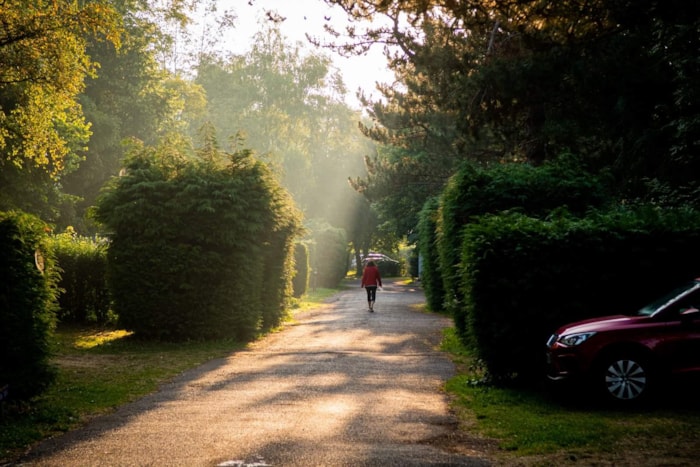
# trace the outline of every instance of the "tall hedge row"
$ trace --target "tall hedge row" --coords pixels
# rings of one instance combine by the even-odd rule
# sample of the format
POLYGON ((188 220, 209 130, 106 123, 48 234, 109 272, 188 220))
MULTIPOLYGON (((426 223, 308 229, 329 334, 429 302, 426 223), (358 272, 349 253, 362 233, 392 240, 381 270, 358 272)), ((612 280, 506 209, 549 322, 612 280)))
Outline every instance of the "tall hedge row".
POLYGON ((381 277, 387 278, 392 277, 398 277, 402 275, 402 269, 403 265, 401 261, 378 261, 376 264, 380 273, 381 277))
POLYGON ((463 297, 467 298, 456 311, 456 323, 465 323, 461 333, 468 336, 493 377, 541 378, 545 343, 548 337, 558 326, 575 320, 611 314, 631 313, 681 283, 700 275, 700 228, 700 212, 689 210, 663 210, 650 208, 590 214, 584 219, 569 217, 551 220, 537 219, 520 214, 487 215, 466 226, 463 233, 462 257, 459 270, 463 297))
POLYGON ((107 260, 107 243, 98 239, 78 236, 71 228, 65 232, 54 236, 49 241, 61 272, 61 279, 58 285, 60 289, 58 318, 60 322, 83 323, 107 323, 114 318, 111 312, 110 299, 106 278, 107 260))
POLYGON ((348 241, 344 230, 325 223, 318 223, 310 227, 311 257, 311 284, 317 287, 334 288, 338 286, 347 273, 349 266, 348 241))
POLYGON ((459 266, 462 241, 462 229, 477 216, 509 210, 515 210, 537 217, 545 217, 556 209, 566 208, 571 213, 582 214, 592 207, 600 207, 610 199, 606 189, 607 181, 604 176, 594 176, 584 171, 576 159, 572 157, 563 157, 539 167, 527 164, 503 164, 485 168, 467 164, 452 178, 442 194, 437 230, 437 247, 440 258, 444 295, 442 299, 435 297, 435 302, 442 302, 448 311, 453 313, 463 299, 459 290, 459 266))
POLYGON ((426 296, 426 300, 429 308, 434 311, 439 311, 443 309, 444 290, 440 262, 439 254, 437 246, 437 230, 439 214, 439 208, 440 202, 438 198, 430 198, 424 205, 419 215, 419 219, 418 230, 419 234, 418 247, 422 258, 421 281, 426 296))
POLYGON ((295 270, 293 280, 293 296, 299 298, 306 294, 308 290, 310 272, 309 263, 309 250, 307 244, 302 242, 297 242, 294 249, 294 254, 295 270))
POLYGON ((50 341, 55 324, 58 275, 53 255, 47 245, 47 226, 35 216, 17 212, 1 212, 0 217, 0 386, 9 385, 9 395, 11 399, 26 400, 42 392, 55 378, 56 372, 49 362, 50 352, 50 341))
POLYGON ((431 308, 443 307, 452 314, 458 331, 465 344, 472 346, 492 377, 503 380, 515 377, 524 380, 542 377, 545 341, 557 327, 568 322, 602 315, 633 312, 680 283, 700 275, 700 228, 700 213, 691 209, 662 209, 652 206, 618 207, 606 187, 610 186, 606 176, 591 176, 572 158, 567 157, 540 167, 512 164, 482 168, 466 166, 452 178, 442 194, 439 207, 428 201, 424 207, 419 224, 420 246, 423 259, 423 285, 431 308), (441 282, 433 280, 440 274, 441 282))
POLYGON ((282 318, 286 301, 291 295, 293 241, 300 231, 300 216, 291 199, 276 181, 267 167, 247 153, 231 154, 225 163, 214 157, 207 161, 187 161, 175 155, 145 148, 129 158, 125 176, 119 177, 98 201, 96 217, 109 228, 111 241, 108 252, 109 282, 114 300, 114 308, 122 325, 142 336, 167 340, 231 337, 247 340, 263 329, 275 326, 282 318))

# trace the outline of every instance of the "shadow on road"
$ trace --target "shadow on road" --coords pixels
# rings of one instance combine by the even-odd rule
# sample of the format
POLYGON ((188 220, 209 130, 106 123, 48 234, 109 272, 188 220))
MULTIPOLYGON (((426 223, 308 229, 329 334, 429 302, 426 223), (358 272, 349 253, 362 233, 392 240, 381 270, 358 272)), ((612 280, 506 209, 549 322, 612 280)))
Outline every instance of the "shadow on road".
POLYGON ((452 324, 444 317, 420 311, 424 298, 421 289, 389 280, 378 294, 374 313, 366 310, 366 294, 358 284, 330 298, 329 305, 299 313, 285 328, 223 359, 214 360, 180 375, 157 392, 118 409, 115 413, 97 418, 83 428, 37 445, 22 461, 23 465, 278 465, 290 466, 489 465, 483 453, 462 454, 449 441, 458 423, 449 410, 442 386, 454 373, 453 363, 437 350, 443 328, 452 324))

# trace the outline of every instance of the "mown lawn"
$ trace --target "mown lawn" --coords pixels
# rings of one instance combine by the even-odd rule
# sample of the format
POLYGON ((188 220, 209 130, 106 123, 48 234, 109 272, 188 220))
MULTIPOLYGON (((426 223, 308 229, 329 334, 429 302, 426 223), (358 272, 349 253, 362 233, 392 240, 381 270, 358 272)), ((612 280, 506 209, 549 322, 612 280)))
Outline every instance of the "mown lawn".
MULTIPOLYGON (((137 340, 124 330, 61 326, 55 334, 53 344, 54 363, 58 366, 58 379, 47 391, 29 405, 17 406, 0 405, 0 465, 22 452, 33 443, 55 434, 67 431, 82 424, 91 417, 110 411, 118 406, 139 398, 154 391, 162 384, 182 372, 212 359, 223 357, 243 348, 244 344, 231 340, 177 343, 147 342, 137 340)), ((295 310, 304 310, 318 305, 338 290, 318 288, 305 296, 296 306, 295 310)))

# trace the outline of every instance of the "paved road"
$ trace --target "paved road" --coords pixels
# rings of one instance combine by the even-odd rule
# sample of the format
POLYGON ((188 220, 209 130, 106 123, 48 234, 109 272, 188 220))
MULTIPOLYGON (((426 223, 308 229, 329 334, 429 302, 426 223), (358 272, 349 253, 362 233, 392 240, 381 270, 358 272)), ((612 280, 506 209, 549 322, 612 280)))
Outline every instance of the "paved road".
POLYGON ((473 457, 445 449, 458 423, 448 410, 447 399, 440 387, 455 371, 449 359, 435 349, 441 336, 441 329, 450 324, 445 317, 419 312, 417 306, 425 301, 421 290, 389 281, 378 294, 374 314, 367 311, 364 290, 358 287, 338 293, 327 305, 297 315, 294 323, 241 351, 186 372, 151 395, 92 421, 88 426, 47 441, 34 448, 19 465, 44 466, 456 466, 484 466, 490 463, 477 452, 473 457))

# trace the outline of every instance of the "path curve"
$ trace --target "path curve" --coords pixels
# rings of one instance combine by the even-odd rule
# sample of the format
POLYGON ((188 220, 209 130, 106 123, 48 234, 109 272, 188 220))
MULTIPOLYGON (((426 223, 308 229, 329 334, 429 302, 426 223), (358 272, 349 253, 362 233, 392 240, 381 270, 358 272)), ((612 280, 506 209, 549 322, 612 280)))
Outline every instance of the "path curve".
POLYGON ((296 315, 294 322, 243 350, 186 372, 152 394, 90 422, 87 426, 37 445, 18 465, 35 466, 422 466, 484 466, 490 463, 481 454, 467 455, 444 449, 459 423, 449 410, 447 397, 442 391, 443 383, 454 374, 454 366, 445 355, 436 350, 443 328, 450 325, 448 318, 419 311, 424 299, 421 289, 389 281, 378 294, 374 313, 367 312, 365 291, 358 286, 335 295, 328 304, 296 315))

